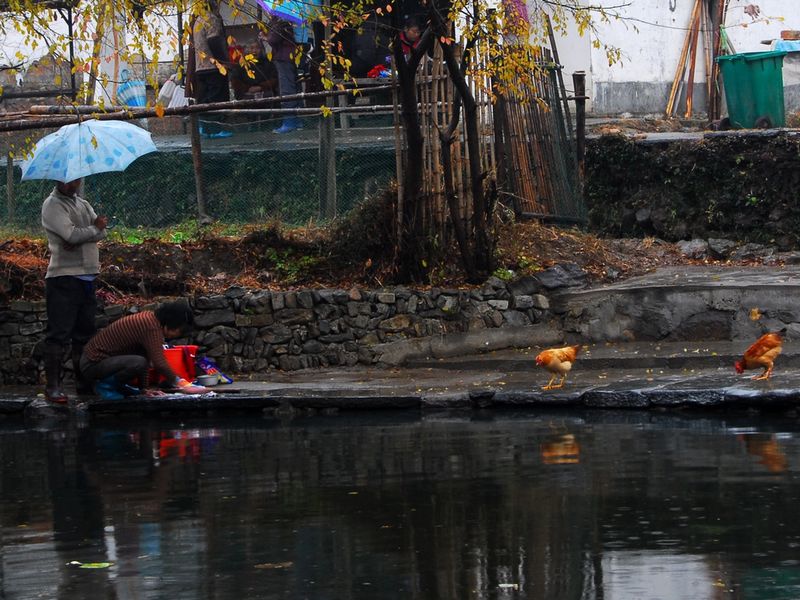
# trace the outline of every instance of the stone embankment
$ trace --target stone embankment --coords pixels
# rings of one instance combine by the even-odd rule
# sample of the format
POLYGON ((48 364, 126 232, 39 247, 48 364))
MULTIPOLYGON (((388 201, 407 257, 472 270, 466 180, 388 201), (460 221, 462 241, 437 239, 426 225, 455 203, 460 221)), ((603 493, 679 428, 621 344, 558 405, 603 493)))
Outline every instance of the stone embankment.
MULTIPOLYGON (((560 342, 561 333, 553 327, 548 294, 559 287, 585 285, 586 275, 575 266, 559 266, 510 284, 492 276, 481 289, 468 291, 433 288, 425 291, 397 288, 373 291, 324 289, 284 292, 230 288, 225 294, 197 297, 190 300, 195 312, 195 330, 191 339, 176 342, 198 344, 201 353, 214 359, 223 370, 239 373, 262 373, 276 369, 288 371, 315 367, 369 365, 377 363, 398 364, 410 358, 451 355, 505 348, 560 342)), ((41 381, 41 362, 38 350, 44 333, 46 319, 44 302, 16 301, 0 313, 0 384, 29 384, 41 381)), ((108 306, 97 317, 98 328, 145 307, 108 306)))
MULTIPOLYGON (((470 355, 499 349, 537 347, 565 342, 587 344, 644 341, 751 341, 766 331, 786 329, 787 346, 800 335, 800 267, 771 268, 685 267, 668 269, 609 285, 586 288, 586 276, 576 265, 559 265, 536 275, 508 283, 493 277, 477 290, 416 290, 398 288, 374 291, 321 289, 284 292, 231 288, 224 294, 192 298, 197 324, 191 340, 178 340, 199 345, 201 353, 216 360, 223 370, 245 376, 342 366, 403 365, 415 360, 470 355)), ((38 384, 41 380, 41 365, 37 352, 45 327, 44 303, 16 302, 0 313, 0 384, 38 384)), ((97 318, 100 327, 127 313, 147 307, 107 306, 97 318)))

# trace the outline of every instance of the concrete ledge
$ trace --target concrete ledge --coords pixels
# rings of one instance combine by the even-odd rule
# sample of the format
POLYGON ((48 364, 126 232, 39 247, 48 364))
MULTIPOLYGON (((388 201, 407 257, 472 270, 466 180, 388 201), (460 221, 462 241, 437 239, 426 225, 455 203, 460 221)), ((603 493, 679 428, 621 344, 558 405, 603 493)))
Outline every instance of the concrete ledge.
POLYGON ((455 333, 439 336, 406 340, 373 346, 379 364, 393 366, 404 365, 407 361, 431 358, 447 358, 510 348, 522 348, 533 346, 560 344, 563 340, 562 332, 549 324, 543 324, 528 327, 485 329, 461 333, 455 333))

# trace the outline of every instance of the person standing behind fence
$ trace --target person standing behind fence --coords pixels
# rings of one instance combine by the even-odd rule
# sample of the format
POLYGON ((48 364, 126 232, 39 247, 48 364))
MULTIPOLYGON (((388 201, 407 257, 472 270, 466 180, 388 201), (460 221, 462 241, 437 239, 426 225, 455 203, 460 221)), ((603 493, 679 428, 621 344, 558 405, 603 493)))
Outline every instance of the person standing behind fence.
POLYGON ((95 332, 95 315, 96 311, 95 280, 100 270, 98 242, 106 237, 107 217, 97 215, 89 203, 77 195, 82 179, 69 182, 59 182, 42 204, 41 221, 47 235, 50 258, 45 280, 47 322, 43 352, 46 378, 45 399, 53 403, 64 404, 69 400, 61 386, 61 365, 65 347, 71 344, 77 394, 91 393, 91 389, 83 382, 79 365, 84 346, 95 332))
MULTIPOLYGON (((187 68, 187 95, 194 98, 197 104, 201 104, 230 101, 230 96, 227 76, 221 72, 220 68, 226 69, 230 66, 224 24, 219 12, 218 0, 208 0, 199 4, 196 14, 192 17, 189 66, 187 68)), ((226 130, 216 122, 204 122, 200 129, 202 136, 216 138, 232 136, 232 132, 226 130)), ((212 118, 218 121, 223 118, 215 114, 212 118)))
MULTIPOLYGON (((279 95, 284 96, 297 94, 297 71, 296 62, 298 47, 295 38, 294 29, 291 23, 274 15, 267 26, 268 31, 265 37, 260 32, 259 36, 268 43, 272 51, 272 60, 278 72, 279 95)), ((302 128, 302 123, 296 115, 284 116, 281 126, 273 131, 278 134, 287 133, 302 128)), ((284 109, 292 109, 301 107, 299 100, 285 101, 280 105, 284 109)))

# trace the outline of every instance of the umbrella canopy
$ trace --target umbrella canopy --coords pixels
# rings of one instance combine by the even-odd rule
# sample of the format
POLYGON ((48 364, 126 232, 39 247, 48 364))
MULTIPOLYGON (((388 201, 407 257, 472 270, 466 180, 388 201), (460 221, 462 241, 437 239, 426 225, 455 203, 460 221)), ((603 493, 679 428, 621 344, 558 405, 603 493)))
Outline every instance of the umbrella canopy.
POLYGON ((149 132, 129 122, 110 120, 101 121, 94 119, 66 126, 38 141, 33 149, 32 156, 22 162, 22 180, 37 179, 49 179, 64 182, 72 181, 94 174, 113 171, 123 171, 138 157, 157 150, 153 143, 149 132))
POLYGON ((257 0, 258 2, 265 11, 273 16, 277 16, 294 24, 299 25, 305 23, 311 15, 314 9, 320 5, 319 0, 257 0))

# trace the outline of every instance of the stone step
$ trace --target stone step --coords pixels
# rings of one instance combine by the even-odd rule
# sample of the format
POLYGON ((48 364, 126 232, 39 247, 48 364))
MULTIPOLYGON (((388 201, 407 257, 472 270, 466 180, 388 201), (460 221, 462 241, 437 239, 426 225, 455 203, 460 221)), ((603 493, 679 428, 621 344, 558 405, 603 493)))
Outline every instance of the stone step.
MULTIPOLYGON (((583 346, 577 361, 581 370, 646 369, 656 368, 673 370, 727 368, 733 369, 733 363, 741 358, 749 343, 745 342, 634 342, 614 344, 591 344, 583 346)), ((430 368, 457 371, 491 371, 516 372, 536 369, 535 357, 544 348, 531 348, 523 350, 507 350, 478 355, 437 359, 409 360, 405 366, 409 368, 430 368)), ((800 368, 800 343, 784 342, 782 354, 775 361, 776 368, 800 368)))

